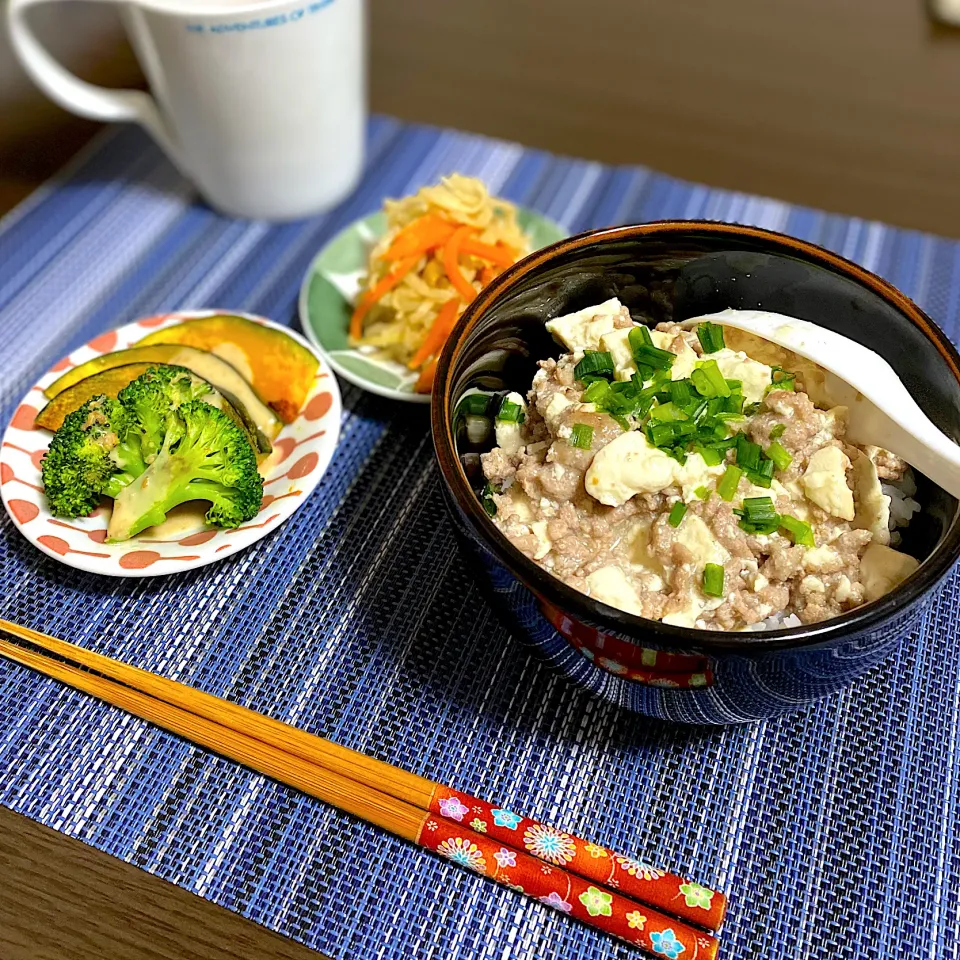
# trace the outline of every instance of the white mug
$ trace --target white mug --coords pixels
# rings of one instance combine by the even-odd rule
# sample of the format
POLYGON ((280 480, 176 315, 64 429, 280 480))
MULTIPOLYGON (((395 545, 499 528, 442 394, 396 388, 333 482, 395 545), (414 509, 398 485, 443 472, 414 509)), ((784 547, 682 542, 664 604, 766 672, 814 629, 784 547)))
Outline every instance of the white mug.
POLYGON ((285 220, 310 215, 334 205, 353 189, 361 173, 365 128, 364 0, 104 0, 120 4, 125 25, 153 95, 133 90, 114 91, 88 84, 69 73, 41 46, 27 23, 28 8, 51 0, 9 0, 8 15, 12 45, 24 67, 43 91, 67 110, 101 121, 139 121, 213 206, 233 216, 285 220))

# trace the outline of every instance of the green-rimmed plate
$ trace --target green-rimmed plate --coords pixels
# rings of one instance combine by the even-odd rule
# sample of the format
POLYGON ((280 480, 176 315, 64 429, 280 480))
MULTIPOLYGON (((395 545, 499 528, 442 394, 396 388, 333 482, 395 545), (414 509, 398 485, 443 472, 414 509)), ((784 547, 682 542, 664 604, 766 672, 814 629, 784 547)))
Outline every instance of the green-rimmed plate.
MULTIPOLYGON (((380 360, 348 344, 348 330, 355 297, 365 270, 370 249, 387 228, 385 214, 378 212, 358 220, 335 236, 319 253, 310 266, 301 285, 299 301, 299 312, 304 333, 337 373, 353 384, 385 397, 412 402, 429 402, 429 395, 415 393, 413 389, 418 375, 395 362, 380 360)), ((535 250, 568 236, 558 224, 531 210, 519 207, 518 220, 535 250)))

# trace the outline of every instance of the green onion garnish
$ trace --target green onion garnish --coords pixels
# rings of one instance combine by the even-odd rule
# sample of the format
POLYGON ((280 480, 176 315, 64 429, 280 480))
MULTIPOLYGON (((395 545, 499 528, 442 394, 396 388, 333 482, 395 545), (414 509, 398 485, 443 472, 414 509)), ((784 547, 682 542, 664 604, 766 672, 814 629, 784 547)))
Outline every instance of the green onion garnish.
POLYGON ((590 384, 584 392, 582 396, 582 401, 586 403, 601 403, 610 391, 610 384, 607 380, 598 379, 590 384))
POLYGON ((675 436, 673 423, 665 422, 663 423, 649 423, 647 426, 647 436, 652 445, 659 447, 670 446, 675 436))
POLYGON ((672 507, 668 517, 668 523, 675 528, 679 527, 687 511, 687 505, 681 501, 677 501, 672 507))
POLYGON ((707 466, 718 466, 724 461, 724 454, 716 448, 697 444, 696 450, 701 456, 707 466))
POLYGON ((748 417, 755 415, 759 410, 761 406, 761 402, 753 402, 749 404, 746 404, 743 410, 744 415, 748 417))
POLYGON ((772 383, 767 387, 766 392, 777 390, 795 391, 795 380, 796 374, 785 370, 779 366, 772 367, 772 383))
POLYGON ((722 597, 724 592, 724 569, 721 565, 713 563, 709 563, 705 565, 702 584, 702 590, 705 595, 715 597, 722 597))
POLYGON ((637 348, 633 348, 633 357, 639 368, 643 366, 649 367, 656 371, 669 371, 676 358, 676 354, 670 351, 661 349, 649 344, 642 344, 637 348))
POLYGON ((777 440, 786 432, 786 425, 782 423, 776 425, 770 430, 769 436, 771 440, 777 440))
POLYGON ((491 398, 489 395, 481 393, 474 393, 466 396, 459 402, 456 413, 462 415, 466 415, 481 416, 487 414, 490 404, 491 398))
POLYGON ((584 376, 591 375, 607 376, 614 373, 614 365, 611 353, 602 351, 587 351, 575 367, 574 375, 577 380, 582 380, 584 376))
POLYGON ((775 469, 775 465, 772 460, 762 459, 757 468, 746 471, 749 480, 753 483, 757 485, 770 488, 775 469))
POLYGON ((734 511, 740 518, 739 526, 748 533, 767 534, 774 533, 779 528, 781 519, 777 513, 771 497, 744 498, 742 509, 734 511))
POLYGON ((731 464, 726 469, 717 487, 717 492, 724 501, 730 502, 735 495, 743 472, 739 467, 731 464))
POLYGON ((742 513, 745 519, 751 523, 758 523, 771 520, 777 516, 774 503, 771 497, 754 497, 752 498, 744 498, 743 502, 742 513))
POLYGON ((525 418, 521 405, 504 398, 501 403, 496 419, 502 422, 510 422, 523 423, 525 418))
POLYGON ((580 449, 591 449, 594 430, 592 426, 581 423, 575 423, 572 428, 570 440, 571 445, 580 449))
POLYGON ((673 402, 669 402, 664 404, 660 404, 652 408, 650 412, 650 416, 655 422, 676 421, 683 421, 688 419, 687 415, 673 402))
POLYGON ((748 471, 757 469, 759 465, 762 452, 761 447, 757 444, 750 441, 742 434, 738 434, 736 445, 736 463, 748 471))
MULTIPOLYGON (((729 397, 723 399, 723 412, 739 414, 743 414, 744 404, 744 398, 743 394, 731 388, 733 391, 729 397)), ((729 385, 733 381, 727 381, 729 385)))
POLYGON ((696 369, 690 374, 694 386, 701 395, 707 397, 729 397, 732 391, 722 374, 715 359, 698 362, 696 369))
POLYGON ((653 346, 654 344, 651 334, 648 328, 642 324, 631 329, 628 335, 628 343, 632 353, 636 353, 636 351, 644 346, 653 346))
POLYGON ((693 399, 690 382, 686 379, 671 381, 669 385, 669 392, 673 402, 682 407, 686 404, 690 403, 693 399))
POLYGON ((724 348, 725 344, 723 330, 722 326, 708 321, 705 321, 698 325, 697 330, 697 335, 703 349, 704 353, 713 353, 724 348))
POLYGON ((697 498, 701 500, 708 500, 712 492, 705 486, 702 485, 695 488, 694 493, 697 498))
POLYGON ((811 547, 815 547, 815 542, 811 525, 807 522, 801 521, 789 515, 782 515, 780 518, 780 529, 786 532, 787 536, 792 540, 794 544, 811 547))
POLYGON ((778 441, 774 440, 768 447, 766 451, 766 455, 775 465, 777 470, 784 471, 789 467, 793 460, 792 456, 778 441))
POLYGON ((492 517, 496 515, 497 511, 496 505, 492 498, 494 493, 500 493, 491 482, 487 482, 481 494, 481 502, 484 509, 487 514, 492 517))

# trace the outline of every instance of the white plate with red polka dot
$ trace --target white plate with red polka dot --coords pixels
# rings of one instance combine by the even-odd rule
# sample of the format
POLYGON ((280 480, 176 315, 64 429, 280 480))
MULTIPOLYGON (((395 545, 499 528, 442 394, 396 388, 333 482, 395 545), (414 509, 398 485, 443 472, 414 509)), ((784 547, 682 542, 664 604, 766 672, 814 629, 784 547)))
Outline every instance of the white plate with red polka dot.
POLYGON ((144 318, 98 336, 54 365, 33 387, 15 411, 0 445, 0 497, 15 527, 39 550, 61 563, 90 573, 118 577, 161 576, 203 566, 239 552, 270 534, 303 505, 324 474, 332 458, 339 437, 341 402, 337 381, 324 359, 298 334, 269 320, 235 311, 207 310, 171 313, 144 318), (295 420, 284 424, 260 470, 264 480, 263 504, 257 517, 235 529, 221 529, 203 524, 203 505, 187 504, 173 510, 164 524, 145 530, 133 539, 119 543, 105 542, 111 502, 107 499, 88 516, 68 519, 52 516, 42 487, 41 462, 53 435, 33 422, 46 400, 43 391, 66 370, 103 354, 133 346, 149 333, 190 319, 226 313, 274 327, 296 340, 316 357, 318 364, 315 378, 295 420))

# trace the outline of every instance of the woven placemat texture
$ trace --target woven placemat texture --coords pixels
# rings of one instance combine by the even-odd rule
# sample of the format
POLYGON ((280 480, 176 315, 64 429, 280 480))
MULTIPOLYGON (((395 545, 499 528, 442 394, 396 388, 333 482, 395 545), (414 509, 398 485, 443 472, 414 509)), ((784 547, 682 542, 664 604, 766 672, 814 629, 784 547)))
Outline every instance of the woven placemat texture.
MULTIPOLYGON (((286 525, 246 552, 195 572, 144 580, 101 579, 66 568, 33 550, 3 515, 0 539, 0 615, 183 681, 623 851, 684 871, 732 896, 723 953, 730 960, 778 958, 956 957, 960 938, 960 769, 956 575, 901 653, 853 689, 777 722, 721 729, 671 727, 600 704, 552 674, 499 626, 458 555, 441 500, 424 409, 381 401, 346 384, 340 449, 317 491, 286 525)), ((0 415, 5 423, 34 380, 65 353, 108 328, 166 309, 221 307, 254 312, 294 326, 300 279, 320 245, 353 219, 450 171, 482 176, 496 192, 551 216, 569 230, 668 217, 714 218, 762 225, 823 244, 882 274, 919 302, 955 338, 960 332, 960 243, 679 181, 639 168, 616 168, 556 157, 510 144, 377 118, 370 125, 367 176, 352 198, 326 216, 284 225, 226 220, 206 208, 146 137, 133 128, 115 130, 0 224, 0 415)), ((5 661, 0 664, 0 803, 219 903, 336 958, 628 958, 637 953, 290 790, 5 661)))

